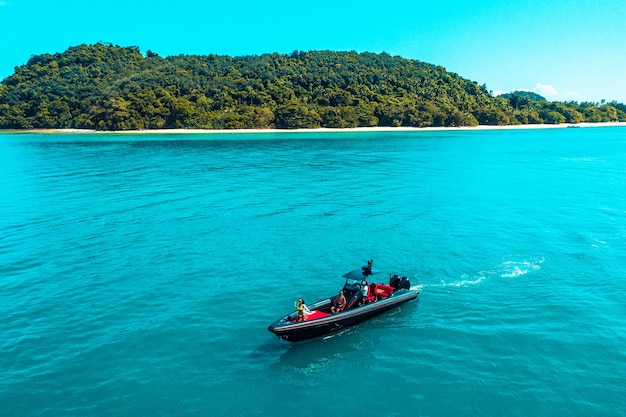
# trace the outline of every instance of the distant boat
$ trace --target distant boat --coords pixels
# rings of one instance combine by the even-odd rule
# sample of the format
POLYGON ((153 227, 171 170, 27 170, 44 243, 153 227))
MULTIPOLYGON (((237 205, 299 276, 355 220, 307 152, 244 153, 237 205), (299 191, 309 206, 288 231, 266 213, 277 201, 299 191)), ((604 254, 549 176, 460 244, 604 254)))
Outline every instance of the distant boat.
POLYGON ((303 319, 299 318, 297 310, 290 313, 277 320, 269 326, 268 330, 280 338, 292 342, 296 342, 321 336, 352 326, 369 319, 409 301, 417 298, 419 291, 410 289, 410 282, 407 278, 396 275, 390 275, 389 285, 367 281, 374 275, 381 272, 372 270, 372 263, 370 259, 367 266, 354 270, 343 275, 346 279, 343 289, 346 303, 337 313, 331 314, 331 308, 336 297, 329 297, 316 302, 308 306, 311 313, 303 319))
POLYGON ((580 126, 575 124, 571 124, 566 127, 568 128, 580 128, 580 126))

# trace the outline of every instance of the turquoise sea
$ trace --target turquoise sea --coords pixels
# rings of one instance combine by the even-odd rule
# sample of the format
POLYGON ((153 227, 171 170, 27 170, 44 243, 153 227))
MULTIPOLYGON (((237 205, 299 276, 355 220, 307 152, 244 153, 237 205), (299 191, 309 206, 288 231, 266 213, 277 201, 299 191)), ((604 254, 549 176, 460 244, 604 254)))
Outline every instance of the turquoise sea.
POLYGON ((379 132, 156 135, 74 134, 0 134, 0 417, 167 416, 586 416, 626 416, 626 127, 601 128, 422 132, 379 132), (343 273, 361 266, 370 257, 379 270, 408 276, 421 293, 418 300, 332 337, 293 344, 279 340, 266 330, 271 322, 293 309, 293 301, 302 295, 309 303, 338 291, 343 273))

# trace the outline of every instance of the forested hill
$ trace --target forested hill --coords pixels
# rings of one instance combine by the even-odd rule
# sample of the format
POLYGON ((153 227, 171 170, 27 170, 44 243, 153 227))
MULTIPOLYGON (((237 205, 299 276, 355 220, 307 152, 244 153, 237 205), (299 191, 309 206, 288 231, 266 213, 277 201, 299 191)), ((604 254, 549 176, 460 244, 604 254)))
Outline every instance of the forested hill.
POLYGON ((471 126, 479 124, 498 125, 536 123, 568 123, 626 120, 626 106, 619 103, 569 103, 550 102, 520 92, 494 98, 486 88, 437 66, 386 54, 318 51, 236 57, 211 55, 205 56, 180 55, 164 58, 150 51, 144 56, 137 47, 122 47, 99 43, 73 47, 62 53, 36 55, 0 83, 0 129, 75 128, 105 130, 122 130, 172 128, 232 129, 239 128, 296 128, 380 126, 471 126))

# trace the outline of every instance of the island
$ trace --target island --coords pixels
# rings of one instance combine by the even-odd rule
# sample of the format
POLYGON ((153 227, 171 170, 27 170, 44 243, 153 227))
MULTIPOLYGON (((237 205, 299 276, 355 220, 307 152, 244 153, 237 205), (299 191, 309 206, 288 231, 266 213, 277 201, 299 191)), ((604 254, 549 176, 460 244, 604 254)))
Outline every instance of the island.
POLYGON ((387 54, 322 51, 295 51, 290 54, 267 54, 235 57, 219 55, 183 55, 163 57, 149 50, 144 55, 139 48, 99 43, 72 47, 61 53, 36 55, 0 83, 0 129, 83 129, 99 131, 129 131, 167 129, 303 129, 324 128, 497 126, 626 122, 626 105, 616 102, 551 102, 536 94, 520 91, 495 97, 487 87, 448 71, 443 67, 387 54))

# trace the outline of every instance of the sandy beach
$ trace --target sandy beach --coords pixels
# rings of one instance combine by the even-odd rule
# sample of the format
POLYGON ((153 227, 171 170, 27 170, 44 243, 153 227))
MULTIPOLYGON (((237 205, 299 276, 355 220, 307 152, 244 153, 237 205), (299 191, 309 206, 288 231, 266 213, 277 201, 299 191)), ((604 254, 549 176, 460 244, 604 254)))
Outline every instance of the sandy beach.
POLYGON ((82 129, 39 129, 17 130, 2 130, 1 133, 31 133, 54 134, 66 134, 70 133, 85 134, 187 134, 258 134, 269 133, 273 134, 292 133, 332 133, 365 132, 421 132, 444 131, 465 131, 498 130, 537 129, 587 128, 592 127, 626 127, 626 122, 605 122, 600 123, 560 124, 539 124, 498 126, 482 125, 471 127, 428 127, 424 128, 408 127, 379 127, 339 128, 295 129, 226 129, 220 130, 198 129, 161 129, 118 131, 101 131, 82 129))

